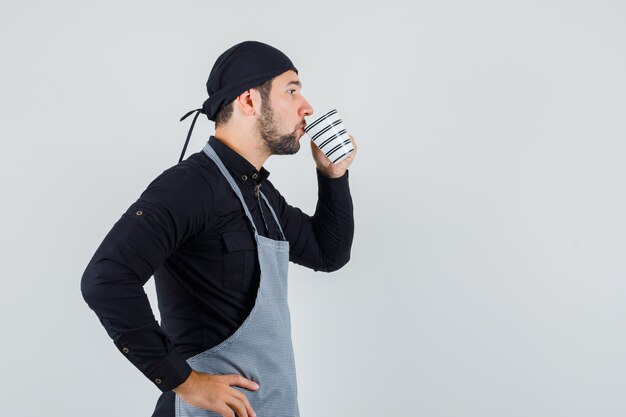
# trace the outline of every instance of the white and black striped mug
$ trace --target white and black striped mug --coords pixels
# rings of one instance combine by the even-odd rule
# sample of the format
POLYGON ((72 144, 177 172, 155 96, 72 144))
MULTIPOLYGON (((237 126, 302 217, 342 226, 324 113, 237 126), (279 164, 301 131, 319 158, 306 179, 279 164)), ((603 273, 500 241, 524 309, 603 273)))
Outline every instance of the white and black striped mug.
POLYGON ((333 109, 323 114, 323 115, 307 125, 305 132, 318 147, 329 159, 333 163, 337 163, 349 156, 354 151, 354 147, 350 139, 349 135, 337 110, 333 109))

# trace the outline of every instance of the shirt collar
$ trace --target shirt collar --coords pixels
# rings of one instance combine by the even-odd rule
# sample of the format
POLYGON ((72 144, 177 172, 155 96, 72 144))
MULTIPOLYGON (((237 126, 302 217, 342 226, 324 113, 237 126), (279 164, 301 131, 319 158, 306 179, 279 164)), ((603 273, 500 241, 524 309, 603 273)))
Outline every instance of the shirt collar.
POLYGON ((249 183, 256 184, 260 183, 268 177, 270 173, 263 166, 259 171, 247 160, 214 136, 210 136, 208 143, 214 150, 227 168, 240 183, 247 184, 249 183))

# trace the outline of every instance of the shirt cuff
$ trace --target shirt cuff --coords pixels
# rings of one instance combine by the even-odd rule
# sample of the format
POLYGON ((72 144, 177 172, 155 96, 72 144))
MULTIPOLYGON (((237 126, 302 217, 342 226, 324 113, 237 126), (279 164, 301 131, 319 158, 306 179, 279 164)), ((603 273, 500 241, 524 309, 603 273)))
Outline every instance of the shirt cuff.
POLYGON ((151 369, 143 374, 154 383, 157 388, 164 392, 169 391, 177 387, 187 380, 192 371, 192 369, 183 357, 177 351, 171 351, 166 358, 151 369))
POLYGON ((319 191, 318 193, 319 197, 333 201, 343 201, 351 198, 349 186, 349 173, 348 169, 343 176, 338 178, 328 178, 318 170, 317 170, 318 187, 319 191))
POLYGON ((163 392, 169 391, 183 383, 190 375, 192 369, 183 357, 175 348, 162 332, 157 322, 155 321, 135 329, 122 332, 114 329, 108 319, 103 319, 103 324, 113 339, 114 343, 122 354, 163 392), (164 344, 163 338, 167 339, 164 344))

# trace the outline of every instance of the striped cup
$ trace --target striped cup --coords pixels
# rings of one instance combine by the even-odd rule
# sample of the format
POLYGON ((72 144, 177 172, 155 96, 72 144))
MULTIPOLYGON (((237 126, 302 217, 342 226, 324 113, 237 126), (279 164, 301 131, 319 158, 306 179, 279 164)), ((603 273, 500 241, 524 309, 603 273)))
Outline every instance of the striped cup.
POLYGON ((311 123, 305 128, 305 132, 318 147, 329 159, 333 163, 337 163, 349 156, 355 150, 341 118, 336 109, 329 111, 311 123))

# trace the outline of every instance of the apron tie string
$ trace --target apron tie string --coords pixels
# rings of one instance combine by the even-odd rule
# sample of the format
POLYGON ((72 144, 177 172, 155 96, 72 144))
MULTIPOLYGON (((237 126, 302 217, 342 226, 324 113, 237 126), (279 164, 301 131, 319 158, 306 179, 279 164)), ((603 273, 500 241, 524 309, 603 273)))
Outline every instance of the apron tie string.
POLYGON ((190 127, 180 158, 178 162, 180 163, 182 160, 186 151, 191 135, 195 125, 197 119, 200 113, 205 114, 206 114, 204 110, 201 108, 193 110, 192 110, 185 114, 180 120, 181 122, 184 120, 193 113, 196 112, 190 127))

